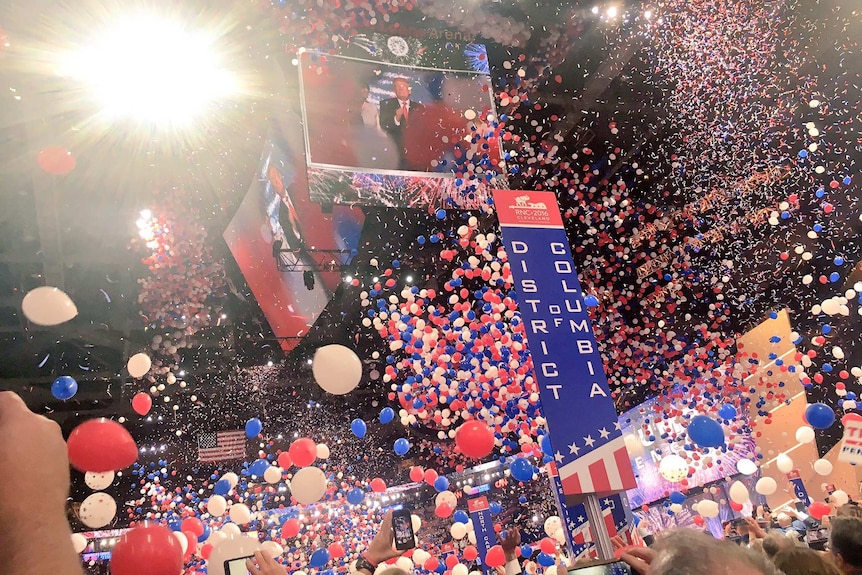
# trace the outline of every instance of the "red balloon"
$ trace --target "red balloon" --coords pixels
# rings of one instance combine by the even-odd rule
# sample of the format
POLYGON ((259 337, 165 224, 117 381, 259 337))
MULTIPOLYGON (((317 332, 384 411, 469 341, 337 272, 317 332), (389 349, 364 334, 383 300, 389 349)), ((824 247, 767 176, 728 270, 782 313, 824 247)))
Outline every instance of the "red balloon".
POLYGON ((459 558, 454 553, 447 555, 447 556, 445 560, 445 564, 448 569, 452 569, 455 565, 459 563, 459 558))
POLYGON ((452 507, 445 503, 443 503, 435 509, 435 513, 438 517, 442 518, 446 518, 452 515, 454 511, 452 507))
POLYGON ((475 560, 478 556, 478 551, 475 546, 471 545, 467 545, 469 546, 465 547, 462 553, 463 557, 466 561, 471 561, 475 560))
POLYGON ((831 513, 832 509, 830 505, 826 503, 818 501, 815 501, 810 504, 808 508, 808 513, 818 521, 822 520, 822 517, 831 513))
POLYGON ((293 462, 288 452, 283 452, 279 454, 277 460, 279 465, 282 469, 286 470, 293 466, 293 462))
POLYGON ((424 473, 424 481, 430 485, 433 485, 438 477, 438 475, 436 471, 432 469, 427 469, 424 473))
POLYGON ((314 441, 309 438, 301 438, 294 441, 289 448, 289 456, 295 466, 302 468, 310 465, 316 460, 316 445, 314 441))
POLYGON ((144 417, 150 410, 152 406, 152 399, 150 395, 144 392, 139 392, 132 398, 132 406, 135 412, 144 417))
POLYGON ((374 478, 370 483, 372 490, 379 493, 385 491, 387 487, 383 479, 379 478, 374 478))
POLYGON ((431 571, 435 571, 439 566, 439 560, 433 556, 426 560, 423 566, 425 570, 431 571))
POLYGON ((694 523, 699 527, 704 525, 705 524, 705 520, 702 516, 698 515, 694 515, 693 518, 694 523))
POLYGON ((328 550, 330 557, 336 558, 345 557, 346 553, 343 547, 340 543, 335 542, 329 545, 328 550))
POLYGON ((410 477, 411 481, 416 482, 421 482, 424 476, 424 471, 422 467, 418 466, 413 466, 410 471, 410 477))
POLYGON ((490 454, 494 447, 494 435, 491 429, 481 422, 476 420, 471 420, 464 423, 456 430, 455 439, 457 445, 463 454, 469 457, 477 459, 481 459, 490 454))
POLYGON ((110 567, 113 575, 177 575, 183 569, 183 555, 181 545, 170 529, 154 523, 144 522, 141 526, 131 529, 122 536, 113 549, 110 561, 110 567))
POLYGON ((733 510, 738 512, 742 510, 743 506, 742 504, 732 501, 730 501, 729 504, 732 509, 733 510))
POLYGON ((56 175, 64 175, 69 173, 75 169, 76 163, 74 156, 67 149, 57 146, 48 146, 40 151, 37 157, 37 162, 41 169, 49 174, 56 175))
POLYGON ((557 551, 556 546, 556 542, 552 539, 547 537, 540 540, 540 547, 541 551, 545 553, 550 555, 554 555, 557 551))
POLYGON ((191 556, 197 549, 197 543, 198 545, 197 537, 194 533, 190 532, 183 533, 187 541, 187 546, 184 557, 187 558, 191 556))
POLYGON ((68 454, 71 465, 82 472, 93 472, 100 473, 124 469, 136 461, 138 457, 138 449, 134 440, 126 429, 117 422, 102 418, 87 421, 77 426, 70 435, 67 441, 68 454))
POLYGON ((297 519, 292 518, 285 522, 282 528, 282 538, 287 539, 295 537, 299 533, 300 529, 300 525, 297 519))
POLYGON ((201 557, 205 559, 208 559, 212 551, 213 547, 212 545, 207 543, 202 546, 200 552, 201 557))
POLYGON ((204 527, 202 523, 198 518, 194 517, 189 517, 182 521, 181 528, 183 532, 192 532, 195 536, 195 540, 204 533, 204 527))
POLYGON ((493 545, 487 552, 485 558, 485 564, 491 568, 505 565, 505 557, 503 549, 500 545, 493 545))

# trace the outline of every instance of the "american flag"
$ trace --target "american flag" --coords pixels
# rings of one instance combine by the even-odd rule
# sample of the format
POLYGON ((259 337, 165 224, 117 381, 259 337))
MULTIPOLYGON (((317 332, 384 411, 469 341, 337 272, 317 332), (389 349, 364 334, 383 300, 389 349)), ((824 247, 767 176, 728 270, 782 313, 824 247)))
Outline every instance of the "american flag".
POLYGON ((580 457, 558 468, 563 491, 566 495, 597 493, 601 495, 637 487, 636 481, 623 437, 621 435, 616 438, 580 457))
POLYGON ((198 437, 198 462, 214 462, 235 459, 243 459, 246 455, 246 436, 244 430, 233 430, 229 431, 207 432, 201 433, 198 437))

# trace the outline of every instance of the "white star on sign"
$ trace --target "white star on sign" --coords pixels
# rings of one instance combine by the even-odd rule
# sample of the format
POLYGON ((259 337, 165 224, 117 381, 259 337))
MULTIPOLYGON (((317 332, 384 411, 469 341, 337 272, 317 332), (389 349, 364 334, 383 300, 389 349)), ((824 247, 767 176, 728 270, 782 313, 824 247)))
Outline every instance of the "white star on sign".
POLYGON ((580 448, 577 447, 575 443, 573 443, 569 445, 570 454, 574 453, 572 454, 578 455, 580 448))
POLYGON ((592 447, 595 442, 594 438, 593 440, 590 434, 588 436, 584 438, 585 443, 588 447, 592 447))
POLYGON ((558 463, 563 461, 564 457, 565 456, 561 455, 559 451, 557 451, 554 456, 555 461, 558 463))
POLYGON ((599 432, 601 436, 602 439, 606 439, 609 437, 610 433, 603 427, 599 432))
POLYGON ((614 427, 617 431, 621 430, 621 427, 619 422, 618 421, 614 423, 614 427))

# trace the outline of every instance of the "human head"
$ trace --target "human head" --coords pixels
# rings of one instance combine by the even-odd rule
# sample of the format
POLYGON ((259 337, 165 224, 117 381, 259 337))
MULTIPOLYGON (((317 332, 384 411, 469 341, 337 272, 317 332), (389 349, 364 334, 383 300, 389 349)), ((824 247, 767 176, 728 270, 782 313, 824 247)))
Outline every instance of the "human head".
POLYGON ((796 546, 796 542, 785 534, 777 531, 770 531, 762 540, 762 548, 768 557, 772 557, 782 550, 792 548, 796 546))
POLYGON ((788 515, 784 513, 779 513, 777 517, 778 526, 783 529, 789 528, 792 524, 792 518, 788 515))
POLYGON ((854 503, 846 503, 838 508, 836 515, 838 517, 853 517, 862 519, 862 507, 854 503))
POLYGON ((668 533, 656 545, 657 557, 650 567, 647 575, 779 575, 778 571, 763 555, 731 542, 717 540, 708 535, 690 529, 679 529, 668 533))
POLYGON ((780 551, 772 558, 773 562, 777 568, 784 572, 785 575, 842 575, 837 566, 825 556, 812 549, 805 547, 794 546, 780 551))
POLYGON ((409 82, 406 78, 400 78, 400 77, 393 80, 393 89, 397 98, 400 100, 405 101, 409 99, 412 89, 409 82))
POLYGON ((862 519, 851 517, 837 517, 831 521, 831 528, 829 540, 829 549, 833 559, 844 575, 858 574, 862 573, 862 519))

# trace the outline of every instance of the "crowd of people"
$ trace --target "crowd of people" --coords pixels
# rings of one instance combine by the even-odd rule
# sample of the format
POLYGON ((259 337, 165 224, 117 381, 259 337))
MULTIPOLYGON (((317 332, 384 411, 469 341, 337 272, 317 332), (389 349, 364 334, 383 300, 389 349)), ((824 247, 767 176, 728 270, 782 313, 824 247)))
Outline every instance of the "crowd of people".
MULTIPOLYGON (((677 529, 657 534, 651 546, 626 546, 620 537, 613 539, 618 559, 639 575, 711 574, 862 575, 862 508, 852 501, 839 507, 834 517, 825 517, 821 524, 812 525, 809 517, 800 511, 794 518, 785 512, 773 516, 768 508, 759 506, 753 515, 736 524, 728 524, 727 537, 720 539, 694 529, 677 529), (809 546, 805 533, 813 529, 828 531, 822 551, 809 546)), ((69 490, 69 468, 67 452, 59 426, 46 418, 31 412, 21 398, 12 392, 1 392, 0 397, 0 438, 16 437, 15 441, 0 441, 0 468, 15 472, 5 473, 0 484, 0 562, 8 575, 78 575, 82 573, 80 557, 74 550, 65 511, 69 490)), ((401 567, 388 563, 402 555, 395 547, 390 510, 384 516, 377 533, 351 567, 351 571, 371 575, 409 575, 401 567)), ((499 535, 506 562, 505 566, 495 566, 499 575, 539 572, 537 565, 518 552, 521 542, 519 526, 511 525, 499 535)), ((247 560, 247 570, 254 575, 283 575, 287 570, 264 549, 247 560)), ((557 564, 544 570, 546 575, 559 575, 561 569, 574 569, 588 564, 580 561, 568 566, 562 548, 557 555, 557 564)))

